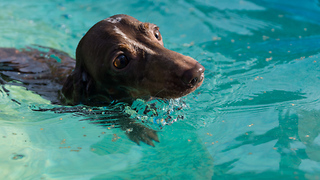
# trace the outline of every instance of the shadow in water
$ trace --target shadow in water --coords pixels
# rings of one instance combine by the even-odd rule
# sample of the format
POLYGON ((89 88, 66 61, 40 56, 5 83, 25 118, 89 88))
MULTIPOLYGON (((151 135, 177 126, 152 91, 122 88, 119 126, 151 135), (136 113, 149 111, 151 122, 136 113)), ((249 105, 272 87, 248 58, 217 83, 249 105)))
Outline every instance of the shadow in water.
POLYGON ((125 103, 117 103, 102 107, 93 107, 81 105, 70 107, 71 106, 56 107, 34 106, 30 107, 33 111, 37 111, 41 112, 46 111, 50 111, 56 113, 72 113, 74 116, 81 117, 81 121, 89 121, 90 123, 99 125, 109 129, 114 128, 119 128, 124 131, 128 138, 139 145, 143 142, 151 146, 155 146, 153 141, 159 142, 157 132, 161 130, 164 125, 171 124, 176 121, 184 118, 180 111, 184 107, 187 105, 181 100, 167 100, 153 99, 146 101, 140 99, 136 99, 132 105, 125 103))
POLYGON ((301 170, 300 166, 303 160, 308 160, 320 162, 320 143, 317 139, 320 133, 320 112, 316 111, 312 111, 298 110, 298 111, 286 109, 279 109, 278 119, 279 125, 263 134, 257 136, 254 131, 249 131, 244 134, 237 137, 236 139, 239 143, 223 150, 222 152, 230 151, 246 145, 251 145, 255 146, 264 144, 276 140, 276 142, 273 148, 280 155, 278 171, 249 172, 238 174, 226 173, 233 168, 233 163, 239 161, 239 159, 235 159, 231 161, 221 164, 215 166, 215 175, 214 179, 221 177, 226 178, 230 178, 249 177, 254 179, 269 178, 300 178, 304 179, 309 176, 308 172, 301 170), (302 144, 298 148, 292 145, 298 143, 302 144))

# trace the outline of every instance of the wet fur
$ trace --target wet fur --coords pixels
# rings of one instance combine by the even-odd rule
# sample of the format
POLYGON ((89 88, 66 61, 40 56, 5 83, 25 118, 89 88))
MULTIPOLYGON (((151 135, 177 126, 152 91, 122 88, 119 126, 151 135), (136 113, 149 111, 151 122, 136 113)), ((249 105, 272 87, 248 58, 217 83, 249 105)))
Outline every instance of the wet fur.
MULTIPOLYGON (((99 106, 102 105, 107 105, 115 101, 132 102, 135 98, 149 99, 150 97, 167 98, 177 98, 185 95, 193 91, 202 84, 204 68, 195 59, 164 48, 162 38, 159 29, 156 25, 149 23, 143 23, 130 16, 124 15, 116 15, 99 22, 92 27, 81 40, 78 45, 76 52, 76 61, 63 52, 50 48, 36 46, 18 50, 13 48, 0 48, 0 83, 4 84, 8 83, 10 84, 23 86, 30 90, 39 94, 50 101, 55 104, 75 105, 80 104, 99 106), (128 65, 122 69, 115 68, 113 64, 114 60, 121 54, 126 56, 130 61, 128 65)), ((127 121, 131 123, 122 124, 123 128, 134 126, 136 130, 131 135, 130 139, 138 143, 140 140, 152 145, 151 139, 158 141, 154 131, 137 124, 127 121)))

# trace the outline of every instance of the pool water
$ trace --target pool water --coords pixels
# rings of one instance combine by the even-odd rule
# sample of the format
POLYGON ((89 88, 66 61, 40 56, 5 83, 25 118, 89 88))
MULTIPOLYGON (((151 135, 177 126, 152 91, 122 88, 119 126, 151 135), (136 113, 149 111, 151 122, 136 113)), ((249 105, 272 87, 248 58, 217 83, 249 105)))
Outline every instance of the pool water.
MULTIPOLYGON (((204 84, 193 93, 179 100, 164 102, 160 102, 159 118, 171 116, 162 112, 170 110, 174 115, 168 122, 160 124, 149 120, 148 126, 157 129, 160 142, 153 147, 143 144, 139 146, 129 140, 121 129, 110 126, 102 126, 93 122, 103 116, 112 116, 113 107, 101 107, 98 114, 89 107, 78 107, 82 112, 52 111, 36 111, 40 108, 73 108, 52 105, 47 100, 21 87, 5 85, 0 87, 0 176, 4 179, 272 179, 320 179, 320 0, 291 1, 283 0, 196 0, 163 1, 75 0, 1 0, 0 5, 0 47, 14 47, 19 48, 34 44, 50 47, 65 51, 73 57, 78 42, 87 30, 96 22, 112 15, 122 13, 131 15, 140 20, 155 23, 159 26, 167 48, 195 58, 206 68, 204 84)), ((152 115, 146 117, 137 111, 131 115, 137 118, 155 119, 152 115)), ((137 107, 117 105, 122 111, 131 112, 137 107)), ((137 100, 135 106, 145 106, 144 102, 137 100)))

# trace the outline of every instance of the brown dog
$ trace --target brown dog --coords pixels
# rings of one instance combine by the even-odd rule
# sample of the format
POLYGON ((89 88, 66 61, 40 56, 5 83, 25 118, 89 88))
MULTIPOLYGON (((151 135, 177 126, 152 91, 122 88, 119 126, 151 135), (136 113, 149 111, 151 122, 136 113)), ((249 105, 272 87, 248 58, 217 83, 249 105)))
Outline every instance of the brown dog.
POLYGON ((53 103, 74 105, 78 104, 95 105, 107 105, 114 101, 122 101, 131 102, 137 98, 147 99, 151 97, 166 98, 177 98, 185 95, 193 91, 202 84, 204 77, 204 67, 192 58, 167 49, 163 45, 162 37, 157 26, 149 23, 143 23, 127 15, 115 15, 99 22, 92 27, 80 41, 76 51, 76 62, 64 53, 56 50, 43 48, 46 52, 32 48, 20 51, 12 48, 0 48, 0 83, 9 83, 14 84, 14 80, 21 81, 16 85, 22 85, 52 101, 53 103))
POLYGON ((156 25, 148 23, 143 23, 127 15, 116 15, 99 22, 90 29, 80 42, 77 48, 76 57, 77 63, 74 71, 68 78, 63 87, 63 93, 69 104, 74 104, 83 103, 87 104, 108 103, 113 100, 130 100, 136 98, 147 98, 151 96, 163 98, 177 98, 185 95, 193 91, 200 86, 203 80, 204 67, 199 64, 196 60, 164 48, 159 29, 156 25))

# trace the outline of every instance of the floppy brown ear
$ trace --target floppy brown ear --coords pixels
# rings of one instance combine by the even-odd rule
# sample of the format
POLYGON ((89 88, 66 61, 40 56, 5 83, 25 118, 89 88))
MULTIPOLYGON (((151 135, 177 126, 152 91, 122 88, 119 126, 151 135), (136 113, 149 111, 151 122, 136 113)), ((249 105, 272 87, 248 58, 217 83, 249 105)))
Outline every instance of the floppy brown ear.
POLYGON ((91 76, 83 69, 80 67, 78 67, 69 75, 64 84, 62 89, 62 93, 64 97, 65 104, 74 105, 82 103, 86 103, 89 97, 90 92, 92 88, 91 88, 93 84, 93 80, 91 76))

